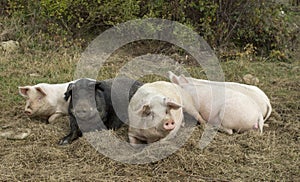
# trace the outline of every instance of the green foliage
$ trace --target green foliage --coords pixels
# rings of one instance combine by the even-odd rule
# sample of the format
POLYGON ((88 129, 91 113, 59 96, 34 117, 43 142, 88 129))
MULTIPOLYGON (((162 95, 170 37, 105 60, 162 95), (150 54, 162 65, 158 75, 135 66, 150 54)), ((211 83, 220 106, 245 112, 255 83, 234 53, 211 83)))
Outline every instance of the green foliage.
POLYGON ((87 34, 96 29, 100 29, 101 32, 109 26, 137 18, 137 15, 139 11, 138 0, 130 0, 124 1, 116 0, 112 1, 106 0, 95 0, 91 1, 77 0, 43 0, 35 2, 23 0, 10 0, 9 3, 10 9, 9 14, 13 16, 24 16, 27 22, 36 21, 35 23, 39 24, 43 30, 51 34, 79 36, 85 33, 87 34))
POLYGON ((245 5, 244 15, 240 17, 238 24, 237 22, 236 30, 232 32, 231 39, 239 46, 245 46, 245 44, 251 43, 257 48, 259 53, 267 53, 274 49, 278 49, 282 50, 286 49, 287 44, 289 40, 287 39, 292 35, 288 28, 290 23, 287 20, 288 16, 283 12, 279 4, 274 3, 270 3, 262 1, 258 3, 254 0, 250 0, 246 6, 245 5))
POLYGON ((74 1, 66 0, 61 1, 59 0, 41 0, 42 12, 42 17, 49 17, 52 24, 53 29, 49 32, 54 32, 57 27, 63 27, 65 31, 72 34, 79 35, 83 33, 92 31, 95 29, 100 27, 101 32, 108 26, 123 22, 137 17, 134 15, 139 11, 138 2, 134 0, 126 1, 118 1, 100 0, 88 1, 78 0, 74 1))
POLYGON ((292 23, 284 5, 271 2, 264 0, 259 1, 255 0, 214 0, 210 1, 202 0, 142 0, 93 0, 89 1, 83 0, 44 0, 38 1, 16 0, 7 0, 3 4, 9 7, 8 15, 20 17, 23 21, 33 32, 41 31, 50 35, 60 36, 83 37, 88 35, 94 37, 111 26, 134 19, 154 17, 177 21, 190 27, 196 31, 215 48, 232 47, 242 49, 248 45, 252 45, 257 49, 256 54, 269 56, 272 51, 279 51, 288 56, 287 49, 296 31, 291 25, 292 23))
POLYGON ((213 1, 204 1, 206 0, 193 1, 191 0, 190 2, 186 1, 186 9, 187 21, 191 23, 205 40, 206 40, 211 43, 209 44, 214 44, 216 36, 215 35, 215 30, 213 25, 216 21, 218 4, 213 1))

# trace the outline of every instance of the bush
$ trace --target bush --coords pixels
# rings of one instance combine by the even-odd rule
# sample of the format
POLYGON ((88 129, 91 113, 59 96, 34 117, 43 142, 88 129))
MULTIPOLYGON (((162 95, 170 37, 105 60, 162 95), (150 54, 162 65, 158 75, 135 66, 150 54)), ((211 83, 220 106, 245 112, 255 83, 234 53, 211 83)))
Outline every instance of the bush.
POLYGON ((89 34, 95 30, 100 29, 96 33, 104 30, 108 27, 125 21, 137 18, 136 15, 139 11, 138 1, 132 0, 128 1, 122 0, 124 1, 117 0, 113 1, 105 0, 95 0, 91 1, 77 0, 43 0, 34 2, 23 0, 9 0, 9 14, 12 16, 18 16, 24 18, 26 23, 32 24, 34 28, 55 35, 69 35, 77 37, 82 35, 89 34))
POLYGON ((254 46, 259 54, 267 55, 273 50, 286 52, 287 47, 293 33, 290 28, 289 17, 287 13, 283 13, 284 6, 264 0, 259 1, 255 0, 214 0, 210 1, 202 0, 157 0, 153 1, 147 0, 142 1, 138 0, 93 0, 89 1, 79 0, 44 0, 38 1, 14 0, 7 0, 3 4, 9 7, 7 12, 12 16, 20 16, 33 32, 40 31, 48 33, 50 35, 62 36, 83 37, 92 35, 93 37, 112 26, 132 19, 154 17, 177 21, 191 27, 206 39, 210 45, 216 48, 231 46, 241 48, 241 49, 250 44, 254 46))
POLYGON ((112 1, 108 0, 87 1, 79 0, 72 1, 68 0, 42 0, 41 5, 43 9, 42 12, 43 17, 50 17, 50 20, 54 28, 57 26, 62 27, 69 33, 76 35, 78 35, 90 32, 100 28, 101 32, 109 26, 136 18, 136 15, 139 11, 138 1, 134 0, 127 1, 123 0, 116 0, 112 1))
POLYGON ((220 37, 219 40, 221 42, 234 42, 236 46, 243 47, 250 43, 258 49, 258 53, 265 55, 274 49, 282 50, 286 49, 289 39, 292 35, 288 27, 289 27, 288 16, 284 14, 280 5, 275 3, 271 3, 267 1, 261 1, 249 0, 241 4, 235 3, 236 7, 241 11, 237 14, 235 10, 223 10, 218 13, 225 14, 231 14, 231 18, 221 22, 224 22, 225 27, 222 28, 222 24, 216 27, 222 30, 228 32, 225 36, 220 37))

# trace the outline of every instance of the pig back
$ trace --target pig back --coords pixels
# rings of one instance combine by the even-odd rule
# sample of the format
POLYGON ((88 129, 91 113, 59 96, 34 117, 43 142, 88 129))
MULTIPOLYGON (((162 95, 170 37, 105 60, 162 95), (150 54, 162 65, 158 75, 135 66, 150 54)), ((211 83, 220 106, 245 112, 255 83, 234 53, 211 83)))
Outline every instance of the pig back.
POLYGON ((237 91, 246 95, 252 98, 256 103, 260 109, 264 116, 264 120, 268 119, 269 115, 270 116, 272 109, 269 98, 268 97, 261 89, 256 86, 233 82, 221 82, 213 81, 198 79, 190 77, 186 77, 187 80, 192 84, 199 84, 204 86, 206 85, 210 85, 218 87, 219 86, 225 86, 226 89, 231 89, 235 91, 237 91))

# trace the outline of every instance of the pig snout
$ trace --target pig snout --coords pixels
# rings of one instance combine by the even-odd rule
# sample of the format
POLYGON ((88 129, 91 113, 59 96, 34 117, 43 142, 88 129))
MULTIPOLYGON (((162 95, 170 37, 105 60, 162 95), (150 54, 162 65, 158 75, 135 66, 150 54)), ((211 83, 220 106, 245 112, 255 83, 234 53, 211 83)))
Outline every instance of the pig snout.
POLYGON ((166 120, 163 125, 163 128, 166 130, 173 130, 175 127, 175 121, 171 119, 167 120, 166 120))
POLYGON ((25 114, 29 116, 33 114, 32 113, 30 110, 25 110, 25 112, 24 110, 25 114))
POLYGON ((34 113, 33 112, 30 106, 31 105, 30 101, 26 101, 25 109, 24 113, 29 116, 30 116, 34 113))
POLYGON ((84 119, 91 117, 95 114, 95 110, 91 105, 90 103, 86 102, 80 102, 79 104, 78 102, 74 108, 74 114, 78 117, 84 119))

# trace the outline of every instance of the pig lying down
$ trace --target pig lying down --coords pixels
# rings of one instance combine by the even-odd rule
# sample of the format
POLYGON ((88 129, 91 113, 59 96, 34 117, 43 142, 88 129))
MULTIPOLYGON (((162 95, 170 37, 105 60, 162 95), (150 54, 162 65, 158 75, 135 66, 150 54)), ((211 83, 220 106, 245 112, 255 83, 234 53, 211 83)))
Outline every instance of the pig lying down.
POLYGON ((182 124, 183 118, 183 110, 192 116, 200 122, 205 122, 203 120, 194 106, 191 96, 182 89, 177 85, 172 83, 161 81, 149 83, 143 85, 133 96, 130 102, 128 107, 129 127, 128 135, 130 144, 134 145, 138 144, 147 143, 152 143, 157 141, 161 139, 168 139, 173 137, 179 129, 182 124))
POLYGON ((212 124, 221 123, 221 129, 228 133, 228 134, 232 134, 234 130, 238 132, 242 132, 248 130, 257 129, 261 132, 263 131, 264 119, 263 117, 269 117, 269 113, 264 113, 255 100, 250 96, 245 94, 238 89, 234 89, 234 87, 226 87, 221 86, 223 85, 211 83, 211 84, 194 81, 189 80, 183 76, 178 77, 171 72, 169 72, 170 80, 175 83, 181 86, 185 90, 190 93, 195 103, 196 108, 197 108, 204 120, 212 124), (217 93, 214 98, 214 92, 216 93, 223 89, 224 94, 222 98, 218 98, 217 93))
POLYGON ((64 94, 70 82, 67 83, 57 84, 52 84, 42 83, 32 86, 23 86, 19 87, 19 91, 20 95, 26 98, 25 112, 28 116, 33 117, 39 117, 47 120, 47 124, 48 123, 64 115, 68 115, 68 107, 69 103, 64 99, 64 94))
MULTIPOLYGON (((67 144, 82 136, 82 132, 89 132, 98 130, 109 129, 117 129, 121 127, 123 123, 117 115, 113 106, 111 97, 113 80, 98 81, 90 79, 82 78, 73 83, 70 83, 65 94, 65 100, 68 100, 70 98, 69 110, 70 124, 70 130, 69 134, 62 138, 59 142, 60 146, 61 145, 67 144)), ((142 84, 142 83, 132 80, 128 78, 123 78, 122 82, 118 82, 118 87, 124 88, 128 85, 125 84, 133 83, 129 92, 129 99, 142 84)), ((120 97, 126 97, 126 94, 119 94, 120 97)))
POLYGON ((192 78, 193 77, 176 76, 175 74, 170 71, 169 72, 169 77, 172 78, 177 78, 172 81, 174 81, 184 79, 188 81, 191 85, 192 84, 209 85, 207 86, 214 85, 225 86, 225 87, 244 94, 248 96, 255 101, 258 106, 259 106, 260 110, 263 114, 265 122, 269 117, 271 115, 272 109, 269 98, 267 96, 262 90, 255 86, 249 85, 233 82, 221 82, 205 80, 192 78))

